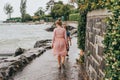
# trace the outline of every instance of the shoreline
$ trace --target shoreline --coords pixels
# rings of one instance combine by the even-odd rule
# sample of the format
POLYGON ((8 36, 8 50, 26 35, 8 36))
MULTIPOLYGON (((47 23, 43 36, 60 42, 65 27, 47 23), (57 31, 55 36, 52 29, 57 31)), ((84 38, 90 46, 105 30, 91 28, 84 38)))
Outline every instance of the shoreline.
MULTIPOLYGON (((11 22, 7 22, 5 23, 0 23, 0 25, 3 24, 25 24, 34 25, 47 24, 54 24, 54 22, 42 22, 44 23, 38 22, 23 22, 25 23, 17 22, 15 23, 11 22)), ((78 21, 63 21, 63 23, 72 24, 73 23, 74 24, 78 24, 78 21)))
MULTIPOLYGON (((7 80, 11 78, 13 76, 18 72, 21 70, 23 70, 25 66, 26 66, 32 61, 36 58, 38 57, 48 50, 51 49, 51 41, 53 40, 49 39, 47 39, 43 40, 36 41, 36 43, 35 43, 33 48, 26 50, 24 50, 26 51, 16 56, 15 55, 15 54, 11 57, 1 59, 0 62, 0 80, 5 80, 3 79, 7 80)), ((70 36, 75 37, 74 35, 77 33, 75 33, 70 36)))
MULTIPOLYGON (((14 55, 17 48, 14 50, 12 52, 6 51, 4 52, 4 51, 3 52, 0 52, 0 57, 4 56, 5 57, 7 56, 9 57, 10 56, 14 55)), ((67 23, 70 23, 71 27, 72 25, 71 24, 78 24, 76 22, 67 21, 67 23)), ((48 22, 47 25, 50 25, 51 26, 53 24, 53 22, 48 22)), ((26 25, 29 25, 27 23, 25 23, 26 25)), ((74 31, 71 32, 71 33, 74 33, 74 31)), ((10 25, 13 25, 14 23, 10 25)), ((73 27, 76 27, 76 26, 73 26, 73 27)), ((33 47, 34 45, 32 46, 33 47)), ((21 25, 21 23, 20 24, 21 25)), ((38 42, 36 41, 36 42, 38 42)), ((21 47, 21 48, 23 48, 21 47)), ((15 23, 16 24, 16 23, 15 23)), ((24 23, 23 24, 24 24, 24 23)), ((40 25, 40 24, 39 24, 40 25)), ((48 32, 48 31, 47 31, 48 32)), ((19 47, 18 47, 19 48, 19 47)), ((24 48, 25 49, 25 48, 24 48)), ((30 48, 29 48, 30 49, 30 48)))

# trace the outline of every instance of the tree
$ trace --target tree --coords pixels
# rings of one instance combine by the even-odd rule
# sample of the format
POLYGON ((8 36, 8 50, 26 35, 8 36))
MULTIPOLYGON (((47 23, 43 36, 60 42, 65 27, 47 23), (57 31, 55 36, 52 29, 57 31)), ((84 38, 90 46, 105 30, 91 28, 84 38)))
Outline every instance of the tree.
POLYGON ((54 7, 55 1, 53 0, 51 0, 47 3, 46 10, 47 11, 50 9, 52 9, 53 5, 54 7))
POLYGON ((63 12, 63 15, 65 20, 68 20, 69 19, 70 9, 70 8, 74 7, 68 4, 67 5, 63 5, 63 10, 62 8, 63 12))
POLYGON ((64 16, 65 20, 68 20, 68 18, 70 11, 71 5, 67 5, 69 4, 65 5, 60 1, 58 2, 56 2, 51 10, 51 17, 52 15, 53 19, 57 19, 56 18, 64 16))
POLYGON ((59 4, 63 5, 63 2, 61 1, 59 1, 54 4, 59 4))
POLYGON ((29 14, 25 14, 24 18, 26 22, 27 21, 31 21, 32 19, 32 18, 29 14))
POLYGON ((69 0, 71 2, 69 3, 73 3, 77 1, 75 0, 69 0))
POLYGON ((51 11, 51 15, 53 18, 54 19, 62 16, 63 14, 63 10, 62 9, 63 5, 59 4, 55 4, 52 9, 51 11))
POLYGON ((78 2, 75 0, 69 0, 69 1, 74 7, 74 3, 78 2))
POLYGON ((6 13, 8 15, 8 19, 12 18, 11 17, 11 13, 13 13, 13 7, 8 3, 6 3, 4 7, 5 15, 6 13))
POLYGON ((37 8, 39 9, 34 13, 34 15, 39 16, 45 15, 44 14, 44 9, 43 11, 42 7, 37 8))
POLYGON ((21 14, 22 22, 26 21, 25 20, 26 8, 26 1, 28 0, 21 0, 20 6, 20 10, 21 14))

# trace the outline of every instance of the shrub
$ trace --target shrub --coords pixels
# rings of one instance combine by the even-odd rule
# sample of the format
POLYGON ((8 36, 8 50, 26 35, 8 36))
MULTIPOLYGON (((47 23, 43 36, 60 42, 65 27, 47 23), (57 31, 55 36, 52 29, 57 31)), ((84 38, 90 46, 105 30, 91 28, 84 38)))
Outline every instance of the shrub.
POLYGON ((69 16, 69 20, 72 21, 78 21, 79 19, 79 13, 74 13, 76 14, 70 14, 69 16))

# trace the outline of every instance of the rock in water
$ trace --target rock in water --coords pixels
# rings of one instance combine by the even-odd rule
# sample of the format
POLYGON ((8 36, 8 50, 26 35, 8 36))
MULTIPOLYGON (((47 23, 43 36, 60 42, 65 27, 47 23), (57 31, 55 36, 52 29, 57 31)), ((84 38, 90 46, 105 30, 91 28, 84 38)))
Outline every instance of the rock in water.
POLYGON ((45 31, 52 32, 56 26, 55 25, 54 23, 51 27, 45 29, 47 30, 45 31))
POLYGON ((75 29, 75 27, 68 25, 67 26, 68 30, 70 30, 71 32, 71 30, 75 29))
POLYGON ((71 35, 77 34, 77 29, 74 29, 70 31, 71 35))
POLYGON ((16 49, 14 57, 15 56, 17 56, 23 53, 24 53, 25 49, 21 48, 17 48, 19 49, 16 49))
POLYGON ((42 40, 38 41, 35 43, 34 48, 38 48, 43 47, 48 45, 48 43, 51 43, 51 40, 49 39, 45 40, 42 40))

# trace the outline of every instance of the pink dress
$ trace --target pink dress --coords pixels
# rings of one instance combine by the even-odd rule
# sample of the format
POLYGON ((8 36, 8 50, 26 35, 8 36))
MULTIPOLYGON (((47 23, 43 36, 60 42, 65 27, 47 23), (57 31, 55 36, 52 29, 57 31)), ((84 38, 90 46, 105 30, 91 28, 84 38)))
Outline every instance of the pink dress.
POLYGON ((54 55, 61 56, 66 56, 67 52, 67 41, 66 30, 64 28, 58 27, 59 28, 55 28, 54 30, 53 41, 52 39, 53 51, 54 55))

